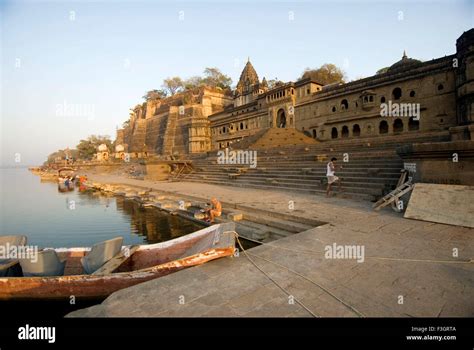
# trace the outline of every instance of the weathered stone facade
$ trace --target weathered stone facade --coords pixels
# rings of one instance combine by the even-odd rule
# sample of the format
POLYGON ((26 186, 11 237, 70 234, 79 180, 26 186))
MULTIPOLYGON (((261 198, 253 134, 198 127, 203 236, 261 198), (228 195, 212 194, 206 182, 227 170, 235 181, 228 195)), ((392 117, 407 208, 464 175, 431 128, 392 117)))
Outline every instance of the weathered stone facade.
POLYGON ((221 110, 232 101, 222 90, 207 87, 203 87, 195 90, 179 93, 169 98, 152 100, 137 106, 131 112, 128 126, 117 131, 116 144, 122 144, 126 151, 130 153, 131 158, 140 158, 152 155, 170 155, 209 151, 211 142, 207 117, 211 114, 221 110))
POLYGON ((226 96, 220 91, 204 88, 197 92, 186 92, 166 99, 148 102, 136 107, 131 115, 129 127, 117 132, 117 142, 125 145, 132 157, 150 154, 199 153, 228 147, 252 136, 257 137, 263 130, 273 128, 294 128, 319 141, 368 137, 381 137, 400 134, 450 131, 453 140, 474 139, 474 28, 463 34, 457 41, 455 54, 424 62, 409 58, 404 52, 402 59, 391 66, 383 73, 344 84, 323 85, 309 79, 285 83, 269 89, 265 77, 261 82, 251 62, 247 63, 241 75, 233 97, 226 96), (381 116, 382 105, 392 107, 396 105, 405 115, 381 116))

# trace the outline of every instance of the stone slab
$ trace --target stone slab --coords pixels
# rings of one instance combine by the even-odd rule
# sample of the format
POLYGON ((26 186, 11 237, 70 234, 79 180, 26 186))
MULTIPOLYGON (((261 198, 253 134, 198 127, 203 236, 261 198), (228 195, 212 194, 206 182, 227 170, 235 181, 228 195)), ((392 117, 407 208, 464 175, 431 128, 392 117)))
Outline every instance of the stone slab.
POLYGON ((474 186, 449 185, 433 184, 417 183, 414 188, 404 216, 406 218, 462 226, 474 228, 474 186))

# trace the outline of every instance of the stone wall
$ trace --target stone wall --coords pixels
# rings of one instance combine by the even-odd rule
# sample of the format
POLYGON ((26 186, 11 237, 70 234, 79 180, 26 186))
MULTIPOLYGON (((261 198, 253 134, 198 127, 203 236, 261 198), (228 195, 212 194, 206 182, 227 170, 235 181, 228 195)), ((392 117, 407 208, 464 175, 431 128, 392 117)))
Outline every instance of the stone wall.
MULTIPOLYGON (((156 155, 186 154, 190 151, 189 140, 189 130, 193 119, 206 119, 211 114, 222 110, 232 102, 231 98, 225 95, 223 91, 215 88, 204 87, 197 89, 177 94, 171 97, 159 100, 151 100, 144 104, 136 106, 130 116, 130 123, 126 128, 117 130, 117 144, 123 144, 130 154, 139 154, 156 155)), ((210 136, 207 132, 208 141, 204 151, 210 150, 210 136)))

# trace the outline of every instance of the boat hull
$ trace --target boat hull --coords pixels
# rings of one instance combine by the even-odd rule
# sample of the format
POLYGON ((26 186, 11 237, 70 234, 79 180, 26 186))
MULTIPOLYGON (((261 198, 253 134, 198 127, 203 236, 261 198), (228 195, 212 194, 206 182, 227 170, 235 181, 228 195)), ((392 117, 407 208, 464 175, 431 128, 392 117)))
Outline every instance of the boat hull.
MULTIPOLYGON (((212 226, 179 238, 169 241, 148 245, 141 245, 117 271, 119 272, 102 275, 91 275, 81 274, 52 277, 14 277, 0 278, 0 301, 15 300, 51 300, 64 299, 73 297, 77 299, 100 298, 105 297, 118 290, 170 274, 186 268, 199 265, 222 257, 233 256, 235 249, 235 225, 231 227, 221 224, 212 226)), ((79 253, 76 247, 71 253, 79 253)))

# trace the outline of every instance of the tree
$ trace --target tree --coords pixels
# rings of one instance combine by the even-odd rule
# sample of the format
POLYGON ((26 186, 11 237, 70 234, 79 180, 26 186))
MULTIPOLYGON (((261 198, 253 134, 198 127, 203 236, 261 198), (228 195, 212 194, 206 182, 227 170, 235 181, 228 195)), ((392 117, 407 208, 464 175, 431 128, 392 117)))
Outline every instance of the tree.
POLYGON ((143 97, 146 101, 165 98, 167 97, 167 91, 166 91, 163 89, 158 90, 154 89, 147 92, 143 97))
POLYGON ((79 144, 76 147, 78 154, 81 159, 85 159, 89 160, 93 158, 94 154, 96 154, 98 146, 102 144, 106 145, 109 151, 113 151, 113 144, 111 140, 110 141, 110 136, 104 135, 91 135, 85 140, 80 140, 79 144))
POLYGON ((123 121, 122 128, 124 129, 130 126, 130 119, 126 120, 124 123, 123 121))
POLYGON ((377 70, 376 74, 382 74, 387 72, 390 67, 386 67, 382 68, 378 70, 377 70))
POLYGON ((204 77, 203 81, 207 86, 214 87, 218 87, 224 89, 226 89, 230 87, 232 83, 232 79, 228 76, 224 74, 217 68, 209 68, 209 67, 204 70, 204 77))
POLYGON ((279 80, 277 79, 279 78, 274 78, 276 79, 271 79, 267 81, 267 85, 269 89, 273 89, 273 88, 278 86, 282 84, 283 84, 283 82, 279 80))
POLYGON ((183 80, 179 77, 175 76, 176 77, 170 77, 164 80, 162 86, 166 92, 170 94, 171 96, 175 94, 184 88, 183 80))
POLYGON ((71 159, 77 159, 79 154, 78 150, 76 149, 70 149, 66 150, 59 150, 48 155, 47 161, 44 162, 44 166, 45 165, 49 163, 54 163, 57 158, 61 158, 59 159, 64 160, 66 159, 66 155, 71 159))
POLYGON ((185 80, 183 86, 184 84, 184 89, 189 90, 191 90, 199 87, 205 84, 202 77, 198 76, 194 76, 185 80))
POLYGON ((302 75, 301 79, 311 78, 311 79, 324 85, 335 83, 344 83, 346 78, 345 73, 342 69, 338 68, 336 65, 327 63, 316 69, 306 68, 302 75))

